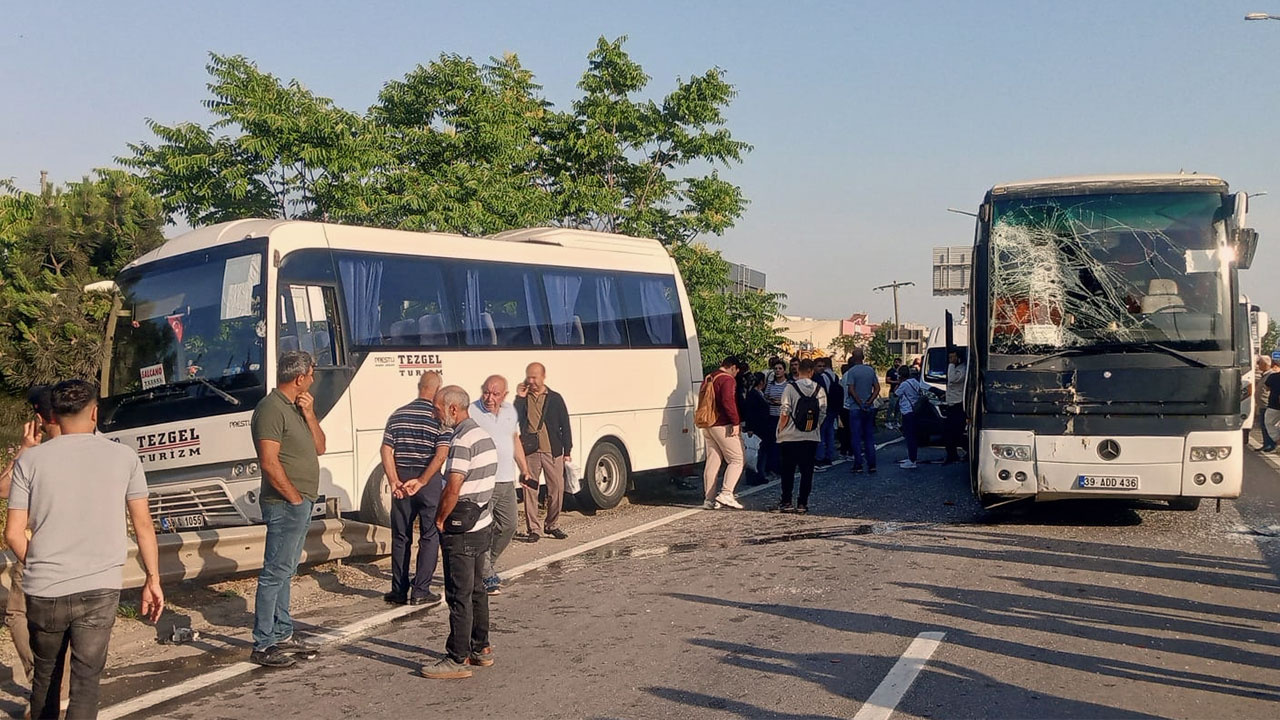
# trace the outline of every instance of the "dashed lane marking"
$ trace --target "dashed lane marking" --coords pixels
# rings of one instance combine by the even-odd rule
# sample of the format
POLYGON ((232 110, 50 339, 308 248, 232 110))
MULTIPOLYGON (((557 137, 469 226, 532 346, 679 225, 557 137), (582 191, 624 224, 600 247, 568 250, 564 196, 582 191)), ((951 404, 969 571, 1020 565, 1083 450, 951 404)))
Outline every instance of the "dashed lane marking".
MULTIPOLYGON (((214 684, 233 679, 257 669, 258 665, 242 661, 139 696, 103 709, 99 715, 100 720, 116 720, 205 689, 214 684)), ((513 579, 551 564, 683 519, 705 511, 701 507, 682 510, 660 518, 516 567, 504 572, 504 578, 513 579)), ((433 606, 403 606, 381 612, 346 626, 314 635, 311 640, 325 648, 352 641, 402 617, 430 610, 433 606)), ((777 486, 778 481, 772 482, 738 492, 737 497, 749 496, 777 486)), ((433 607, 445 608, 444 604, 433 607)))
POLYGON ((888 720, 924 666, 934 653, 945 636, 944 632, 923 632, 916 637, 884 679, 854 716, 853 720, 888 720))

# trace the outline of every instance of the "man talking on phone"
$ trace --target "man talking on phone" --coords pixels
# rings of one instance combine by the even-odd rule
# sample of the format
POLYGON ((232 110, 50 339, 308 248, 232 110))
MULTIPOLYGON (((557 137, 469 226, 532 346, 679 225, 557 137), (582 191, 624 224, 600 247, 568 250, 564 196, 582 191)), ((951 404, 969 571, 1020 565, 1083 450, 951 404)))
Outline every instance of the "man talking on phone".
POLYGON ((319 478, 319 455, 324 454, 326 440, 314 410, 314 400, 309 391, 314 381, 314 359, 303 350, 281 353, 277 365, 277 387, 256 406, 251 423, 252 436, 263 475, 260 493, 260 505, 267 530, 263 562, 256 593, 251 662, 267 667, 286 667, 295 664, 295 655, 314 656, 317 648, 294 637, 292 620, 289 612, 291 579, 296 572, 318 494, 319 478))

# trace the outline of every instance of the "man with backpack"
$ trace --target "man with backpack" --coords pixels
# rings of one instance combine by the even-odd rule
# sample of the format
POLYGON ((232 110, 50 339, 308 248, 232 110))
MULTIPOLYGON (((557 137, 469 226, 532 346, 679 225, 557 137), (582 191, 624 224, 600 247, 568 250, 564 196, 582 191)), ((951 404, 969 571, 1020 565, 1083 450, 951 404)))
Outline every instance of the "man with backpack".
POLYGON ((744 452, 739 427, 741 423, 737 404, 736 377, 739 361, 735 356, 727 356, 718 369, 704 378, 695 415, 695 423, 703 432, 707 450, 707 458, 704 470, 704 509, 716 509, 722 506, 738 509, 743 507, 734 496, 734 490, 742 474, 744 465, 744 452), (715 492, 717 476, 722 465, 725 465, 724 480, 720 492, 715 492))
POLYGON ((777 512, 806 514, 808 499, 811 489, 816 455, 822 423, 827 413, 827 395, 812 379, 814 366, 813 360, 805 359, 800 362, 796 379, 789 382, 782 396, 777 434, 780 453, 781 475, 781 499, 777 512), (796 469, 801 475, 797 504, 793 507, 791 503, 796 469))
POLYGON ((830 357, 820 357, 815 360, 816 372, 814 379, 826 396, 826 407, 832 409, 827 413, 820 429, 819 443, 816 454, 816 466, 824 469, 832 465, 836 458, 836 421, 838 414, 836 410, 843 402, 840 380, 833 371, 830 357))

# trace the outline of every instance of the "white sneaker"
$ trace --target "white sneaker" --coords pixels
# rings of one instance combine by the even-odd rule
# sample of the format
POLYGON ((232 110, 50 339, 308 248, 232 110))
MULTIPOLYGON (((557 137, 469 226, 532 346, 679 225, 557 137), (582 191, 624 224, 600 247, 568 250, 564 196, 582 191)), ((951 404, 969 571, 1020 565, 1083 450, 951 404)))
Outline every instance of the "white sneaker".
POLYGON ((901 464, 900 467, 904 469, 914 469, 918 468, 918 464, 914 462, 908 460, 907 462, 901 464))
POLYGON ((743 509, 743 505, 732 495, 721 492, 716 498, 716 502, 721 505, 735 509, 743 509))

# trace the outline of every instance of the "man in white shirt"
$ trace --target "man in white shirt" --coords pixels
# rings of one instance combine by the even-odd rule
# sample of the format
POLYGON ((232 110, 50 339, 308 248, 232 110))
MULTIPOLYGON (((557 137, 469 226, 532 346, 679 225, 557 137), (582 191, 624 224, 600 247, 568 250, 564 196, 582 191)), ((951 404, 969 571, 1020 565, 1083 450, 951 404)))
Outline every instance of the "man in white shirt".
POLYGON ((963 405, 965 381, 968 365, 962 362, 958 351, 954 349, 948 354, 947 382, 945 400, 944 444, 946 449, 946 456, 943 465, 959 461, 958 448, 964 429, 965 417, 963 405))
POLYGON ((520 446, 518 414, 512 403, 505 401, 509 391, 508 381, 502 375, 491 375, 482 385, 480 399, 473 403, 471 419, 492 437, 498 453, 498 462, 492 506, 494 526, 489 552, 483 558, 484 588, 489 595, 500 594, 501 581, 495 570, 497 560, 509 545, 516 531, 517 523, 517 502, 515 485, 518 467, 521 476, 530 476, 526 458, 520 446))

